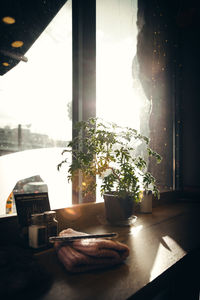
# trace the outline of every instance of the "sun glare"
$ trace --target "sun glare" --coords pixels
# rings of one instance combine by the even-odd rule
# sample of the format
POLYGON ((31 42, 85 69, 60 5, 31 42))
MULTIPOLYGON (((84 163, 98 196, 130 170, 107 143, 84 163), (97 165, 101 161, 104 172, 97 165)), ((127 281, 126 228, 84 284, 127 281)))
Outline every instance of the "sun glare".
POLYGON ((169 236, 166 236, 162 237, 161 242, 159 245, 158 249, 150 275, 150 281, 157 277, 159 275, 176 262, 177 260, 182 258, 186 253, 180 246, 176 241, 169 236))
POLYGON ((138 236, 138 235, 143 228, 143 225, 137 225, 139 226, 135 226, 131 227, 130 232, 131 235, 135 237, 138 236))
POLYGON ((107 5, 107 1, 97 1, 97 116, 101 117, 109 121, 117 122, 119 124, 123 126, 131 126, 138 130, 140 129, 140 116, 141 106, 144 101, 141 86, 138 78, 133 78, 137 72, 134 71, 134 62, 136 57, 137 33, 137 27, 136 23, 137 17, 137 1, 126 1, 121 4, 118 2, 112 2, 111 6, 107 5), (117 14, 113 13, 114 9, 117 14))
MULTIPOLYGON (((14 68, 7 73, 0 79, 1 83, 0 97, 2 101, 0 105, 1 114, 6 117, 1 119, 0 127, 7 125, 13 128, 20 124, 24 125, 31 124, 31 131, 48 135, 50 138, 64 140, 71 139, 71 120, 68 120, 67 103, 72 101, 72 38, 70 1, 68 1, 50 23, 26 54, 28 61, 27 65, 21 62, 14 68)), ((23 43, 16 40, 12 47, 20 47, 23 43)))

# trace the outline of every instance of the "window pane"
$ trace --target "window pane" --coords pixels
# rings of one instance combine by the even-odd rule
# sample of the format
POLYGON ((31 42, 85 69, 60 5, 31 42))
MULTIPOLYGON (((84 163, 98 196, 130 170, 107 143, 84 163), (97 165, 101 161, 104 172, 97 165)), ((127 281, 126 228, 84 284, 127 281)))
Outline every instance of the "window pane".
POLYGON ((62 159, 61 152, 67 141, 71 139, 72 127, 72 114, 71 109, 72 105, 72 23, 71 0, 66 3, 31 48, 26 54, 29 62, 25 63, 21 62, 13 69, 0 78, 1 82, 0 96, 1 100, 0 107, 0 169, 1 179, 1 183, 0 215, 5 214, 6 200, 18 181, 23 180, 28 183, 26 179, 35 176, 35 180, 38 181, 38 176, 46 183, 48 187, 51 209, 65 207, 71 203, 71 185, 67 185, 66 175, 64 171, 57 172, 57 165, 62 159))
POLYGON ((141 107, 147 102, 139 81, 135 73, 137 72, 136 63, 137 28, 136 24, 137 16, 137 1, 128 0, 118 1, 114 0, 110 1, 101 0, 97 0, 97 115, 111 121, 117 122, 119 125, 131 126, 136 129, 140 129, 140 121, 139 117, 141 107))
MULTIPOLYGON (((139 76, 140 67, 137 55, 137 37, 138 33, 137 22, 137 15, 138 9, 137 4, 137 0, 113 0, 109 1, 103 0, 97 0, 97 106, 97 116, 109 121, 113 121, 123 126, 129 126, 134 128, 143 134, 151 138, 154 149, 162 149, 162 154, 165 158, 165 153, 172 153, 172 147, 163 149, 163 142, 172 145, 171 141, 164 141, 160 138, 156 137, 156 131, 160 116, 163 116, 162 120, 171 126, 173 121, 170 115, 170 119, 164 120, 166 106, 160 105, 161 114, 152 116, 151 113, 154 99, 148 99, 141 83, 139 76)), ((156 178, 161 191, 172 189, 172 159, 171 159, 158 166, 156 173, 156 178)), ((147 58, 151 64, 152 55, 147 58)), ((168 138, 172 139, 172 135, 168 138)), ((98 190, 97 195, 100 194, 98 190)), ((150 170, 154 173, 154 170, 150 170)))
MULTIPOLYGON (((140 131, 140 110, 147 106, 148 110, 148 102, 144 94, 137 76, 137 61, 136 57, 137 35, 137 27, 136 23, 137 17, 137 1, 128 0, 118 1, 114 0, 110 1, 101 0, 97 0, 97 106, 97 116, 109 121, 115 122, 122 126, 130 126, 140 131)), ((97 196, 97 201, 100 201, 100 193, 98 189, 97 196)), ((99 187, 99 183, 97 179, 97 184, 99 187)), ((148 134, 148 127, 146 133, 148 134)))

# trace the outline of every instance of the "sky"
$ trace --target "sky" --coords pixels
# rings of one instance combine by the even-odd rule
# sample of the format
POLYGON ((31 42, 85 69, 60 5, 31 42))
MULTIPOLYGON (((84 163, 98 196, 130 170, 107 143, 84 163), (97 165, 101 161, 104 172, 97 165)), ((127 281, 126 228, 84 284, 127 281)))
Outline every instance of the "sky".
MULTIPOLYGON (((71 139, 71 121, 68 117, 67 103, 72 102, 72 31, 71 0, 67 2, 39 38, 25 55, 28 59, 27 63, 21 62, 14 68, 4 75, 0 77, 0 127, 7 125, 11 127, 17 127, 19 123, 25 128, 31 124, 30 131, 48 134, 51 138, 67 140, 71 139)), ((145 101, 144 94, 140 84, 139 80, 135 80, 136 85, 133 87, 132 66, 133 60, 136 54, 137 28, 136 24, 137 12, 137 0, 97 0, 97 115, 104 118, 109 121, 120 122, 120 125, 131 126, 138 130, 141 124, 139 119, 141 108, 145 101)))
POLYGON ((136 21, 137 21, 137 0, 108 0, 97 0, 97 114, 106 120, 115 122, 123 126, 128 126, 133 127, 138 130, 140 129, 140 112, 146 101, 146 98, 138 78, 133 78, 133 61, 136 55, 137 47, 137 33, 138 33, 136 21))
MULTIPOLYGON (((29 127, 31 131, 46 134, 52 138, 66 140, 71 140, 71 121, 68 117, 67 103, 72 102, 72 31, 71 0, 67 2, 39 38, 25 55, 28 59, 27 63, 21 62, 14 68, 8 72, 4 76, 0 76, 0 127, 9 126, 12 128, 17 127, 19 123, 25 128, 29 127)), ((97 115, 107 120, 116 122, 120 125, 129 126, 140 129, 140 112, 142 108, 147 102, 138 78, 133 78, 132 73, 133 60, 136 54, 137 32, 136 20, 137 14, 137 0, 97 0, 97 115)))
POLYGON ((0 126, 3 127, 7 125, 11 127, 17 127, 19 123, 26 128, 26 124, 31 124, 31 131, 48 134, 51 137, 64 140, 68 137, 67 127, 71 133, 71 122, 68 118, 67 103, 72 101, 72 39, 71 16, 71 2, 68 1, 25 55, 28 59, 27 63, 21 62, 14 68, 4 75, 0 77, 0 126))

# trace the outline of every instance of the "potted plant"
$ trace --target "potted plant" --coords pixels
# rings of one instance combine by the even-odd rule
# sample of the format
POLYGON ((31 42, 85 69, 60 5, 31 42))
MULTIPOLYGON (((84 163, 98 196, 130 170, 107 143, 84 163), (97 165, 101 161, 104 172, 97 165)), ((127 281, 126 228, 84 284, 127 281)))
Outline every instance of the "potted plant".
MULTIPOLYGON (((133 213, 134 204, 140 201, 141 195, 141 191, 151 191, 157 197, 159 197, 159 191, 156 184, 156 181, 152 174, 147 170, 149 158, 153 157, 158 164, 161 160, 161 156, 149 147, 149 140, 146 136, 142 135, 132 128, 118 126, 118 124, 106 122, 98 118, 90 118, 89 120, 76 123, 76 136, 73 140, 69 142, 67 147, 62 153, 72 153, 72 160, 69 165, 68 170, 68 180, 73 180, 79 172, 83 182, 78 186, 83 196, 94 195, 96 190, 96 175, 101 179, 101 194, 104 198, 107 221, 114 223, 129 219, 133 213), (138 146, 140 146, 141 151, 138 151, 138 146)), ((58 165, 58 170, 63 164, 69 161, 65 159, 58 165)))

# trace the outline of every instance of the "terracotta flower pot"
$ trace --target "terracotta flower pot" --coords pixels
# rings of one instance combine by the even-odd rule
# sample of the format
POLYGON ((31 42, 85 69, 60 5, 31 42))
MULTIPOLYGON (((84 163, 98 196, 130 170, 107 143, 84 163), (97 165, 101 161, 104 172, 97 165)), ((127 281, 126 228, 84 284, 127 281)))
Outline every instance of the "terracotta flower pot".
POLYGON ((132 197, 128 196, 125 198, 120 197, 113 194, 114 193, 108 193, 110 194, 105 194, 103 195, 104 199, 105 209, 105 213, 107 221, 111 223, 117 223, 125 221, 129 219, 133 214, 134 203, 134 199, 132 197))

